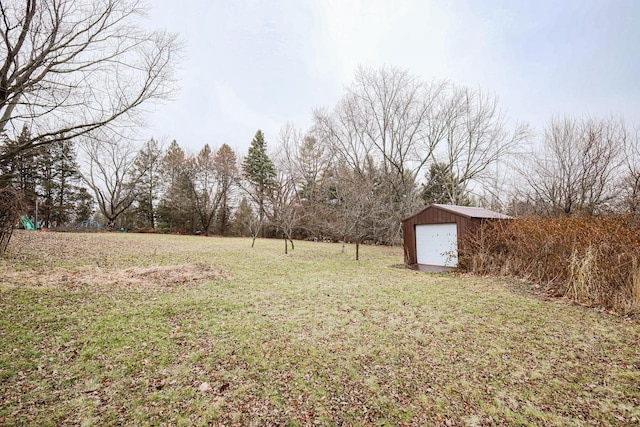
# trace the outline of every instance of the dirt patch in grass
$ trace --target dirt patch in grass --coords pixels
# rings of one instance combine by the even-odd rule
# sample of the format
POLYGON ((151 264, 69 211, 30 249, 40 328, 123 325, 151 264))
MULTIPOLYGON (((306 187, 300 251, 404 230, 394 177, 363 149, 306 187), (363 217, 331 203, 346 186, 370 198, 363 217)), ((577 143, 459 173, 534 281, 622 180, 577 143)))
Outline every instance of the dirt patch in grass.
POLYGON ((15 286, 44 286, 73 288, 78 287, 89 287, 93 289, 120 287, 159 287, 192 286, 211 280, 230 277, 229 273, 199 263, 145 267, 134 267, 117 270, 104 270, 98 267, 86 267, 74 270, 53 270, 49 271, 35 270, 25 270, 6 273, 4 277, 0 279, 0 284, 15 286))
POLYGON ((84 288, 99 290, 115 288, 142 288, 192 286, 216 279, 228 279, 232 275, 225 269, 212 265, 211 261, 202 255, 202 244, 207 239, 189 239, 173 236, 138 235, 114 233, 82 233, 16 232, 8 251, 0 261, 0 285, 16 286, 84 288))

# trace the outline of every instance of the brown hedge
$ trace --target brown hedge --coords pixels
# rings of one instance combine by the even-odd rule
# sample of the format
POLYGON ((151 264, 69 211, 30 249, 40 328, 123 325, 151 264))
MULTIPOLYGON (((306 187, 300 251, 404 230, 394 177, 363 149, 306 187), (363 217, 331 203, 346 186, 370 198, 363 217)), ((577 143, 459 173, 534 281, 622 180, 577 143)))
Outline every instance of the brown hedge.
POLYGON ((480 274, 515 276, 540 284, 548 293, 558 296, 565 296, 579 303, 600 306, 626 313, 640 311, 640 227, 631 217, 621 216, 599 217, 562 217, 558 218, 532 217, 488 223, 479 228, 476 233, 467 237, 460 255, 460 266, 468 271, 480 274))

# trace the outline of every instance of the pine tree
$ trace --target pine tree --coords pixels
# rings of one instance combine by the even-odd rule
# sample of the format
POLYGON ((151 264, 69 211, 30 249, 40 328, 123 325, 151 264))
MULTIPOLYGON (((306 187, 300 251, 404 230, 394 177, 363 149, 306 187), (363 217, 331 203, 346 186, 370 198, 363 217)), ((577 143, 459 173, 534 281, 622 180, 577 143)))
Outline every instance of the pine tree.
MULTIPOLYGON (((267 153, 266 143, 262 131, 258 130, 255 135, 248 150, 248 154, 242 164, 243 176, 251 188, 248 194, 258 206, 258 217, 262 227, 266 212, 266 203, 276 183, 276 170, 274 165, 267 153)), ((264 234, 263 228, 260 233, 264 234)))
POLYGON ((437 203, 449 203, 459 205, 471 205, 471 200, 464 192, 458 180, 450 166, 444 163, 433 163, 430 167, 427 181, 423 186, 422 192, 421 196, 426 205, 437 203))
MULTIPOLYGON (((38 175, 38 169, 36 165, 36 150, 23 150, 8 162, 2 165, 2 186, 12 185, 17 190, 25 205, 31 207, 35 206, 36 190, 38 175)), ((4 150, 10 152, 27 143, 31 140, 31 135, 28 127, 24 124, 21 134, 14 140, 6 138, 4 150)))
MULTIPOLYGON (((38 201, 38 217, 45 228, 61 226, 73 220, 76 207, 78 193, 82 187, 73 142, 68 140, 63 140, 50 143, 30 150, 22 151, 0 170, 2 185, 11 185, 18 193, 21 198, 23 213, 34 214, 36 197, 38 201)), ((21 133, 15 141, 7 139, 5 143, 10 150, 25 143, 30 137, 29 128, 25 126, 21 133)))
POLYGON ((238 206, 233 216, 231 227, 233 235, 247 237, 252 236, 252 227, 258 221, 246 197, 243 197, 238 206))
POLYGON ((72 195, 72 200, 74 201, 73 214, 75 221, 79 222, 87 220, 91 218, 95 212, 95 201, 93 197, 88 190, 84 187, 79 187, 76 192, 72 195))
POLYGON ((56 185, 56 174, 53 156, 53 145, 46 145, 36 149, 37 154, 38 186, 38 194, 39 202, 38 217, 45 228, 50 228, 52 224, 52 214, 54 211, 54 193, 56 185))
POLYGON ((61 225, 72 221, 76 203, 87 203, 83 201, 84 195, 79 196, 81 191, 86 190, 83 186, 79 172, 79 167, 76 158, 76 153, 74 149, 72 141, 62 141, 53 145, 53 161, 56 179, 56 186, 54 194, 54 210, 56 225, 61 225))

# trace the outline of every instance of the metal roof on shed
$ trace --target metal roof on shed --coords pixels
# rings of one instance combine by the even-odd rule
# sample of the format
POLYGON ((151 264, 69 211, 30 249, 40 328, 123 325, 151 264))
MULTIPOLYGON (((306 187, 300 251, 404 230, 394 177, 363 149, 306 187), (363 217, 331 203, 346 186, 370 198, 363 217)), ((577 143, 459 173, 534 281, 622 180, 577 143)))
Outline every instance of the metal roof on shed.
POLYGON ((434 207, 455 214, 470 218, 480 218, 503 219, 513 219, 510 216, 486 209, 478 207, 461 206, 440 204, 432 204, 416 214, 404 220, 405 221, 418 215, 428 209, 434 207))
POLYGON ((465 216, 473 218, 484 218, 507 219, 511 219, 512 217, 497 212, 482 208, 478 207, 459 206, 455 205, 435 204, 431 206, 436 206, 442 209, 465 216))

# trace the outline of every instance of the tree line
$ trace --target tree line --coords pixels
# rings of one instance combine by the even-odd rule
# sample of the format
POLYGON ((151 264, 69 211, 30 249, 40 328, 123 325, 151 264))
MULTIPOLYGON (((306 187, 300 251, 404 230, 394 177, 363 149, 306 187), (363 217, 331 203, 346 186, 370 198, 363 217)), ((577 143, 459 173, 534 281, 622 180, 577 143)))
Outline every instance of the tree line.
MULTIPOLYGON (((424 82, 399 68, 385 67, 377 70, 360 69, 344 96, 332 110, 316 109, 312 126, 305 132, 288 123, 281 128, 274 148, 270 151, 263 133, 258 129, 246 154, 238 154, 226 143, 217 148, 206 144, 195 154, 189 154, 174 140, 165 149, 154 138, 139 146, 126 139, 116 141, 91 135, 41 145, 15 156, 3 173, 22 194, 27 205, 33 207, 35 196, 42 200, 40 217, 46 227, 60 226, 90 218, 92 205, 107 227, 194 234, 280 237, 291 243, 297 238, 381 244, 400 244, 402 219, 431 203, 481 205, 512 214, 595 214, 624 211, 637 213, 640 177, 637 137, 621 120, 552 118, 533 155, 526 150, 536 140, 527 125, 509 124, 497 105, 497 100, 482 92, 444 82, 424 82), (508 187, 517 178, 527 185, 508 187)), ((30 139, 26 126, 16 139, 4 142, 8 150, 30 139)))
POLYGON ((511 214, 596 215, 612 212, 637 212, 640 205, 640 149, 638 129, 617 118, 553 117, 539 136, 528 125, 508 120, 494 95, 444 80, 425 81, 398 67, 360 68, 334 108, 316 108, 310 128, 302 130, 290 123, 283 126, 270 149, 262 131, 256 132, 247 153, 236 153, 227 143, 217 147, 206 144, 195 154, 187 153, 175 140, 165 148, 153 138, 139 146, 128 130, 139 128, 146 103, 170 99, 175 87, 173 69, 181 48, 176 36, 165 32, 139 30, 135 20, 144 12, 136 0, 51 0, 13 0, 0 5, 3 53, 0 78, 0 249, 5 247, 19 211, 33 211, 36 199, 41 205, 44 226, 61 228, 97 214, 106 226, 172 232, 253 236, 282 237, 287 251, 294 238, 350 241, 355 243, 398 244, 401 238, 401 220, 431 203, 480 205, 511 214))
MULTIPOLYGON (((26 150, 21 150, 4 168, 0 169, 0 188, 11 188, 19 197, 19 209, 21 213, 35 214, 36 200, 39 200, 38 213, 39 222, 46 228, 61 226, 91 218, 94 212, 94 199, 82 181, 72 142, 64 140, 26 150)), ((11 150, 23 144, 30 139, 29 129, 25 126, 19 136, 14 140, 5 140, 6 149, 11 150)))
POLYGON ((83 187, 66 186, 75 179, 65 171, 74 167, 61 166, 60 152, 66 160, 71 158, 69 145, 75 146, 81 138, 110 134, 110 139, 142 124, 144 113, 143 108, 150 103, 170 99, 176 90, 174 68, 180 57, 181 44, 176 35, 162 30, 148 30, 140 21, 146 11, 141 1, 134 0, 7 0, 0 3, 0 127, 0 254, 6 249, 17 219, 36 191, 47 200, 45 208, 54 212, 44 220, 56 225, 88 214, 82 211, 83 187), (57 194, 52 194, 47 186, 52 182, 46 171, 32 171, 47 163, 47 157, 56 164, 57 194), (34 158, 38 161, 37 165, 30 163, 34 158))

